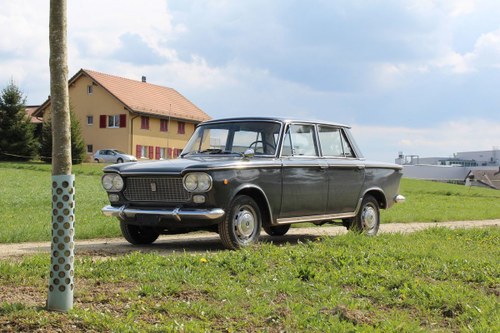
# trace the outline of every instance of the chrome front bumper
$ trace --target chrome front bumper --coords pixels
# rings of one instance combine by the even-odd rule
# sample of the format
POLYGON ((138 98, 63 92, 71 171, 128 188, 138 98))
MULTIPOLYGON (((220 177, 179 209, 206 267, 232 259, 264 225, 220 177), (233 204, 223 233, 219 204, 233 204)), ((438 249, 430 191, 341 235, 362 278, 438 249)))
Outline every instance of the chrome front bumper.
POLYGON ((104 206, 101 211, 106 216, 126 218, 132 218, 138 215, 153 215, 163 217, 169 217, 175 219, 180 222, 183 218, 193 220, 212 220, 220 218, 225 215, 225 211, 219 208, 209 209, 183 209, 177 208, 173 209, 139 209, 129 208, 125 206, 118 207, 108 206, 104 206))

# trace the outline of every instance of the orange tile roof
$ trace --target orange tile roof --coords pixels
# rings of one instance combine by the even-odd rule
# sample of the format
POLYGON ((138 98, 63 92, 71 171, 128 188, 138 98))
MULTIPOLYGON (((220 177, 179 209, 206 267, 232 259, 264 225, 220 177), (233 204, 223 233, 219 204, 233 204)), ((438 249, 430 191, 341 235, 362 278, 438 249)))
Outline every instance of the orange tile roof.
POLYGON ((198 122, 212 119, 211 117, 174 89, 157 85, 116 76, 85 69, 81 69, 74 77, 70 79, 70 83, 83 74, 87 75, 95 81, 124 104, 128 108, 134 112, 155 116, 176 118, 180 119, 191 120, 198 122))
POLYGON ((26 114, 29 118, 30 116, 30 122, 34 124, 38 124, 44 122, 40 119, 36 118, 33 114, 39 107, 40 106, 26 106, 25 109, 26 114))

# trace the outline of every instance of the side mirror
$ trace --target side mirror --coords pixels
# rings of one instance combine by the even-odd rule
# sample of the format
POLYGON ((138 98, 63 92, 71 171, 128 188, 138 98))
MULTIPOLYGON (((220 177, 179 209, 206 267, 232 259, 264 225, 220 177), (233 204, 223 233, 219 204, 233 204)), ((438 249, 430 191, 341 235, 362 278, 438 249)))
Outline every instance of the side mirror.
POLYGON ((243 154, 243 157, 247 158, 251 158, 254 157, 255 153, 254 149, 250 148, 249 148, 245 150, 243 154))

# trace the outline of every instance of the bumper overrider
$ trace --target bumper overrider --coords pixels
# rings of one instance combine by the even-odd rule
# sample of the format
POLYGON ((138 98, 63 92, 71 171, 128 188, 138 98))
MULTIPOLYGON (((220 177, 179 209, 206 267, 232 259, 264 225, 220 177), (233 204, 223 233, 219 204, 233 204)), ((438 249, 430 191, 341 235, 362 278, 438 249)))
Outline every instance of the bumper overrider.
POLYGON ((137 209, 126 207, 128 206, 114 207, 109 205, 102 208, 102 212, 105 216, 125 218, 133 218, 137 215, 151 215, 168 218, 173 218, 180 222, 184 219, 189 220, 215 220, 225 216, 225 212, 222 208, 204 209, 184 209, 180 208, 170 209, 137 209))

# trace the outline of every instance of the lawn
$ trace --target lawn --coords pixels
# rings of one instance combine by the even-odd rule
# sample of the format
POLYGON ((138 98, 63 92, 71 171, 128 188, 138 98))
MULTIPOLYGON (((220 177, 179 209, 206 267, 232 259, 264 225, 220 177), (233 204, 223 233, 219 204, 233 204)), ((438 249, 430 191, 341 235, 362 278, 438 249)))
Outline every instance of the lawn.
POLYGON ((500 228, 461 230, 434 228, 412 234, 383 234, 372 238, 354 234, 323 238, 294 245, 259 244, 249 249, 192 255, 184 253, 166 256, 136 253, 115 257, 77 257, 75 264, 75 307, 66 314, 45 311, 49 265, 49 255, 39 255, 0 261, 0 332, 32 331, 43 332, 171 332, 473 332, 500 332, 500 228))
MULTIPOLYGON (((0 239, 0 243, 10 243, 32 241, 46 241, 50 240, 51 198, 51 166, 43 163, 5 163, 0 163, 0 239)), ((500 218, 500 191, 481 188, 439 183, 419 180, 403 179, 400 192, 408 198, 404 204, 398 204, 389 210, 382 212, 382 223, 399 222, 438 222, 460 220, 479 220, 500 218)), ((100 186, 103 164, 83 164, 75 166, 73 171, 76 176, 76 239, 120 237, 119 225, 115 219, 103 216, 99 210, 108 203, 106 193, 100 186)))

